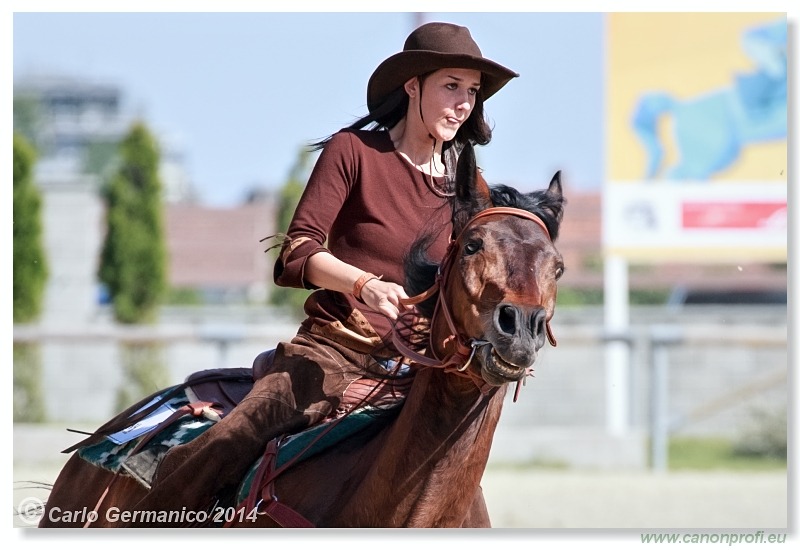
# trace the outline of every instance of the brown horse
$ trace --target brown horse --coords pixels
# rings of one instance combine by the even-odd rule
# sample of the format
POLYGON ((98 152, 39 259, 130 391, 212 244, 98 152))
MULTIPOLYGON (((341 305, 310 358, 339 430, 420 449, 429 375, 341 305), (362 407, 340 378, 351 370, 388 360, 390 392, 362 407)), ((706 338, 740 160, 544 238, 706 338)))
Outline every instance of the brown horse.
MULTIPOLYGON (((268 477, 255 489, 264 488, 267 506, 255 499, 257 514, 247 507, 225 510, 230 525, 261 527, 299 524, 285 521, 287 515, 320 527, 473 527, 490 525, 480 486, 509 382, 521 382, 528 374, 547 338, 555 346, 549 323, 554 313, 557 281, 563 271, 563 260, 554 245, 562 215, 563 200, 559 173, 545 190, 524 194, 505 186, 489 187, 476 174, 474 154, 468 146, 459 159, 453 210, 453 240, 441 266, 427 260, 421 242, 407 259, 408 288, 418 294, 416 313, 429 321, 427 347, 420 355, 399 336, 395 342, 417 370, 404 403, 395 415, 329 449, 268 477), (269 505, 278 502, 282 514, 268 513, 269 505)), ((131 525, 159 526, 159 520, 140 510, 139 517, 129 515, 148 490, 131 477, 114 475, 75 456, 68 461, 55 483, 39 526, 83 526, 88 518, 92 527, 131 525)))

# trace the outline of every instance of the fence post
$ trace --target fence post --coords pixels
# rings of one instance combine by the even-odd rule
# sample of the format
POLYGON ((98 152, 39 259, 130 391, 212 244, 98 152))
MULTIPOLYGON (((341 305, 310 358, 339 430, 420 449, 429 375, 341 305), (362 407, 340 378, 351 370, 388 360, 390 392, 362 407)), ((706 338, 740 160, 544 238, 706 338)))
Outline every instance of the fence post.
POLYGON ((201 340, 211 342, 217 346, 218 354, 217 364, 219 368, 226 368, 231 366, 229 363, 229 351, 231 346, 237 344, 245 339, 245 335, 239 326, 233 326, 216 325, 205 327, 200 332, 200 336, 201 340))
POLYGON ((650 391, 650 401, 651 405, 650 424, 651 468, 657 472, 665 472, 668 467, 668 450, 670 425, 669 412, 669 353, 668 346, 679 343, 682 338, 677 328, 664 325, 656 325, 649 328, 649 355, 651 376, 650 391))

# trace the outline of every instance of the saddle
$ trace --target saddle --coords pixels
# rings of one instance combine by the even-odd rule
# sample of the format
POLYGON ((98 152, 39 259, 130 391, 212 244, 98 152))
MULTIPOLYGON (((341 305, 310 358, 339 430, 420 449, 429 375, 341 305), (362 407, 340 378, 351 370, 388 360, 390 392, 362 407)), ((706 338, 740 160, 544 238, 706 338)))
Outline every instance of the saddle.
MULTIPOLYGON (((250 391, 257 380, 267 375, 272 369, 275 350, 268 350, 257 356, 251 368, 227 368, 203 370, 192 374, 183 382, 147 397, 120 413, 82 441, 61 452, 67 453, 77 450, 81 458, 99 467, 118 473, 125 472, 149 489, 162 459, 172 447, 191 441, 232 411, 250 391)), ((323 422, 293 436, 282 438, 279 460, 281 466, 298 455, 312 456, 368 426, 375 417, 374 409, 389 410, 402 403, 413 377, 398 379, 377 379, 365 378, 354 380, 345 391, 341 405, 334 414, 323 422), (332 420, 345 420, 335 429, 330 431, 332 420)))
POLYGON ((221 417, 227 415, 251 390, 256 380, 260 379, 268 373, 272 366, 276 350, 272 349, 259 354, 255 359, 252 368, 228 368, 204 370, 191 374, 186 380, 186 393, 190 401, 211 403, 221 417))
POLYGON ((215 414, 209 414, 212 420, 218 420, 228 414, 251 390, 256 380, 266 375, 271 367, 275 353, 273 349, 261 353, 255 358, 252 368, 224 368, 203 370, 192 374, 182 383, 157 392, 146 397, 121 412, 90 434, 83 433, 89 437, 61 451, 67 454, 82 448, 100 443, 110 436, 142 421, 164 404, 185 394, 190 402, 205 403, 215 414))
MULTIPOLYGON (((257 356, 251 368, 229 368, 204 370, 192 374, 182 383, 148 396, 116 416, 82 441, 61 452, 75 452, 85 461, 114 473, 110 487, 124 472, 149 490, 159 465, 170 448, 193 440, 233 410, 250 392, 256 381, 270 373, 276 350, 268 350, 257 356)), ((364 377, 353 380, 345 390, 338 408, 325 420, 296 434, 285 434, 267 443, 266 452, 251 468, 239 488, 234 503, 241 509, 267 515, 282 527, 314 527, 309 521, 274 498, 274 483, 280 473, 295 463, 309 458, 371 426, 377 427, 394 415, 404 401, 414 376, 398 377, 364 377), (260 503, 266 503, 260 512, 260 503)), ((97 505, 106 497, 108 487, 97 505)))

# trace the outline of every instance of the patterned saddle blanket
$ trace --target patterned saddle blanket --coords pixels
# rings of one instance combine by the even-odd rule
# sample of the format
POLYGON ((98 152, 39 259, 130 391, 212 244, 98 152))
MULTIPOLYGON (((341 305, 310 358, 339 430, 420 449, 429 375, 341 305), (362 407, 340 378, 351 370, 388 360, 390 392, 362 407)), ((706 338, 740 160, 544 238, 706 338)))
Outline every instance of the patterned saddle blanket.
MULTIPOLYGON (((124 423, 116 419, 107 424, 115 426, 113 434, 105 430, 101 438, 96 434, 64 452, 75 450, 82 459, 94 465, 112 472, 130 476, 149 489, 155 476, 159 463, 172 447, 190 442, 210 428, 220 419, 214 412, 197 416, 186 414, 166 425, 162 425, 174 412, 204 396, 197 386, 188 386, 177 391, 174 387, 153 395, 120 415, 135 419, 134 423, 124 423), (139 444, 147 437, 151 438, 143 445, 139 444)), ((346 393, 344 402, 349 413, 340 418, 333 418, 299 433, 285 437, 278 450, 275 467, 279 468, 296 457, 298 461, 307 459, 320 453, 368 427, 380 416, 402 404, 411 379, 399 383, 395 381, 390 386, 380 382, 376 392, 374 383, 356 382, 346 393), (364 400, 366 394, 375 398, 364 400)), ((226 398, 218 398, 219 388, 215 388, 213 402, 217 405, 222 401, 219 411, 226 415, 247 392, 242 390, 231 391, 235 384, 229 384, 225 392, 226 398)), ((239 492, 246 496, 261 458, 250 469, 239 492)))
MULTIPOLYGON (((99 443, 81 448, 77 451, 81 458, 97 466, 115 473, 120 472, 132 476, 149 489, 159 463, 165 454, 174 446, 190 442, 212 426, 215 420, 187 415, 165 428, 141 449, 136 455, 131 455, 143 435, 122 443, 110 437, 99 443)), ((355 434, 370 425, 376 419, 376 408, 366 407, 351 413, 331 427, 327 422, 286 438, 279 449, 276 461, 276 468, 281 467, 301 452, 326 429, 331 428, 303 453, 302 460, 312 457, 355 434)), ((189 403, 188 397, 184 396, 173 398, 164 403, 164 407, 175 410, 189 403)), ((246 494, 247 488, 260 461, 260 458, 251 469, 240 492, 246 494)), ((381 408, 380 412, 385 412, 387 408, 381 408)))

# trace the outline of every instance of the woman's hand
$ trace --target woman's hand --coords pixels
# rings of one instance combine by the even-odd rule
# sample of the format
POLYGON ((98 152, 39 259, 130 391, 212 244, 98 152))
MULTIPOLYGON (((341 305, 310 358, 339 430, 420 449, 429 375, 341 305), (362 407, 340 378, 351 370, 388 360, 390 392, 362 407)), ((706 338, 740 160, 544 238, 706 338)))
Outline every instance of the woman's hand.
MULTIPOLYGON (((354 289, 354 282, 364 275, 369 275, 360 269, 341 261, 328 252, 320 252, 310 257, 306 262, 305 273, 306 280, 319 287, 344 293, 352 293, 354 289)), ((400 312, 413 307, 401 305, 400 299, 408 297, 402 286, 391 282, 383 281, 376 277, 368 280, 360 289, 360 298, 363 303, 372 310, 383 314, 393 320, 397 319, 400 312)))
POLYGON ((403 287, 397 284, 373 278, 364 285, 361 290, 361 299, 370 309, 383 314, 393 320, 397 319, 399 313, 411 307, 400 304, 400 299, 404 299, 408 297, 403 287))

